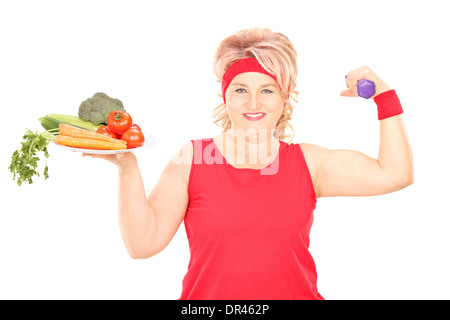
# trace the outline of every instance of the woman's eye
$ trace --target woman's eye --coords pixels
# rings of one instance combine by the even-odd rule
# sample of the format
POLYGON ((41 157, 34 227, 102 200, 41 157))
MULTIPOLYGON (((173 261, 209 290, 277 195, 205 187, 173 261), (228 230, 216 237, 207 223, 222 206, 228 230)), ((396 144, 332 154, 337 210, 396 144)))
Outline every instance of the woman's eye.
MULTIPOLYGON (((248 92, 245 90, 247 89, 239 88, 235 90, 235 92, 240 93, 244 93, 248 92)), ((268 94, 273 93, 273 91, 268 89, 264 89, 260 92, 268 94)))

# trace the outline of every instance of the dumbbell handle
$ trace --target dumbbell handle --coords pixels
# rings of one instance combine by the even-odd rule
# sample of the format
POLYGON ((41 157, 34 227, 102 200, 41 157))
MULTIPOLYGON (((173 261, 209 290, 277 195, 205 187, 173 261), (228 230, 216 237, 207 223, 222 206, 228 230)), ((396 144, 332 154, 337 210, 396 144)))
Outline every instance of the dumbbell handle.
POLYGON ((365 79, 361 79, 357 84, 357 91, 359 96, 364 98, 367 99, 371 98, 375 93, 376 91, 375 87, 375 83, 369 80, 365 79))

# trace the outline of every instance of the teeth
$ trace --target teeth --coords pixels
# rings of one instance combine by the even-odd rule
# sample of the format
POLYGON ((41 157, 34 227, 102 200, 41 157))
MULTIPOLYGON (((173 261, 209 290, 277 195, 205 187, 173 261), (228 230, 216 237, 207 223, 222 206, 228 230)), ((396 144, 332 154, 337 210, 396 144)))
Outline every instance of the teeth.
POLYGON ((258 117, 264 115, 264 113, 260 113, 258 114, 245 114, 246 116, 253 117, 258 117))

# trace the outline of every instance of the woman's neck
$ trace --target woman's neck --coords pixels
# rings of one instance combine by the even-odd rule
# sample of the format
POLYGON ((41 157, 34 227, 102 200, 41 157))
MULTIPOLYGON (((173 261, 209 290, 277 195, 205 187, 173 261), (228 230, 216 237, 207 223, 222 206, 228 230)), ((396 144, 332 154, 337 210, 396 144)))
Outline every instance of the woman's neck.
POLYGON ((247 144, 255 146, 258 145, 266 145, 278 141, 277 129, 250 129, 246 130, 240 129, 235 129, 231 128, 225 132, 225 136, 230 139, 237 142, 242 145, 247 144))
POLYGON ((230 129, 223 136, 222 152, 226 157, 228 162, 232 162, 236 165, 251 166, 263 166, 271 163, 278 153, 279 147, 279 141, 273 130, 265 130, 252 131, 234 130, 230 129))

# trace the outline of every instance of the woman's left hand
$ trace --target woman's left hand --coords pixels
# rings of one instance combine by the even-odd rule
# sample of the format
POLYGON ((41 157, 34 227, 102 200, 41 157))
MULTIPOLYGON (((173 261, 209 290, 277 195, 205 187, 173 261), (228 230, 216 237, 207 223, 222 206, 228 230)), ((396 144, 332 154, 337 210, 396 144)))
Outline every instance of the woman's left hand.
POLYGON ((358 97, 357 88, 357 84, 359 80, 365 79, 369 80, 375 83, 375 87, 376 91, 374 95, 370 98, 374 99, 378 95, 391 89, 388 85, 381 80, 369 67, 365 66, 356 69, 352 71, 347 74, 346 81, 348 89, 342 91, 340 95, 347 97, 358 97))

